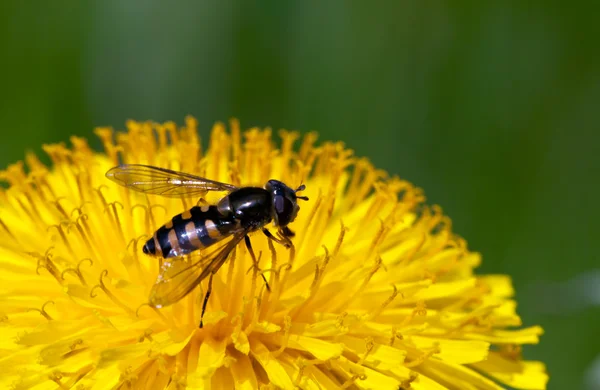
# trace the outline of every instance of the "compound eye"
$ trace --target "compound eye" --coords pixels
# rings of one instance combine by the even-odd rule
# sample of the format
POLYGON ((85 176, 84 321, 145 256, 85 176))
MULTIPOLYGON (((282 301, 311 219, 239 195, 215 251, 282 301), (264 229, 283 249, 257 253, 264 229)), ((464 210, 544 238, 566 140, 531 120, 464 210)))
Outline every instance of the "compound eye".
POLYGON ((276 214, 277 212, 278 225, 283 226, 287 225, 293 217, 294 210, 294 206, 292 202, 288 199, 283 196, 274 196, 274 203, 276 214))
POLYGON ((274 199, 275 210, 278 214, 282 212, 283 212, 285 199, 284 201, 284 199, 283 196, 275 196, 274 199))

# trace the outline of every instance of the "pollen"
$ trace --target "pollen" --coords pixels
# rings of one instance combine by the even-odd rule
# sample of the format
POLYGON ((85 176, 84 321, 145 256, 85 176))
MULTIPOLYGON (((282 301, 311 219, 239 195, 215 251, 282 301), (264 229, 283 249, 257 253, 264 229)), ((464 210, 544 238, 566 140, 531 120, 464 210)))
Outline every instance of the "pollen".
MULTIPOLYGON (((465 240, 452 232, 451 222, 439 206, 427 206, 422 190, 373 166, 367 159, 358 157, 341 142, 317 142, 317 134, 254 128, 243 131, 237 121, 215 124, 206 143, 199 137, 195 118, 188 117, 183 124, 128 121, 124 132, 106 128, 95 129, 104 151, 94 151, 83 138, 71 137, 70 146, 55 144, 42 146, 52 163, 47 168, 33 154, 0 172, 7 188, 0 190, 0 229, 4 238, 0 243, 0 387, 11 389, 233 389, 500 389, 506 386, 521 389, 545 389, 548 378, 542 362, 522 360, 522 346, 538 343, 542 330, 539 326, 522 327, 509 276, 475 274, 482 257, 468 248, 465 240), (117 164, 148 164, 239 186, 262 186, 272 178, 295 188, 305 186, 298 216, 289 226, 295 233, 288 248, 258 232, 250 235, 254 254, 242 242, 231 251, 226 261, 214 275, 202 327, 198 327, 209 279, 202 280, 186 297, 167 307, 151 307, 149 295, 159 276, 162 260, 144 253, 144 244, 160 226, 197 205, 206 209, 227 194, 210 192, 200 198, 184 196, 177 198, 133 192, 106 179, 104 174, 117 164)), ((218 233, 211 225, 207 227, 213 236, 218 233)))

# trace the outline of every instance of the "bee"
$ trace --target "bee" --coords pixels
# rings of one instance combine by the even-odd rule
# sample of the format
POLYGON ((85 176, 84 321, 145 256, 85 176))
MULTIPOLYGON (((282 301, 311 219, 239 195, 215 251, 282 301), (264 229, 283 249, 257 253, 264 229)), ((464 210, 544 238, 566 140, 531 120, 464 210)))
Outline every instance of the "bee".
POLYGON ((243 239, 256 268, 258 264, 248 235, 259 230, 270 239, 289 248, 294 234, 288 226, 296 217, 300 208, 297 201, 309 199, 296 194, 306 188, 303 184, 294 190, 281 181, 271 179, 262 187, 239 187, 186 173, 147 165, 129 164, 114 167, 106 173, 106 177, 122 186, 142 193, 173 197, 196 196, 200 198, 212 191, 228 193, 215 204, 196 206, 177 215, 158 229, 143 247, 143 253, 163 260, 158 277, 152 288, 148 302, 152 307, 161 308, 173 304, 187 295, 203 280, 208 277, 208 288, 204 298, 199 327, 203 327, 202 319, 211 293, 213 276, 221 267, 234 249, 243 239), (266 227, 271 221, 278 230, 276 238, 266 227))

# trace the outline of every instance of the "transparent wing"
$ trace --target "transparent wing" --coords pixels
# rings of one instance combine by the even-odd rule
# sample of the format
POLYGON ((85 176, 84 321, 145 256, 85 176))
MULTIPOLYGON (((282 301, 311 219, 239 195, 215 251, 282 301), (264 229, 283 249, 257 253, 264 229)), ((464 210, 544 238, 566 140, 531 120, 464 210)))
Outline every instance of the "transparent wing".
POLYGON ((173 304, 183 298, 189 293, 205 278, 211 273, 215 273, 223 264, 231 252, 244 237, 247 233, 247 230, 240 230, 231 236, 209 253, 200 253, 201 251, 192 252, 188 255, 165 260, 159 275, 151 291, 149 299, 149 304, 154 307, 159 308, 173 304))
POLYGON ((201 196, 210 191, 232 191, 238 188, 232 185, 211 180, 183 172, 179 172, 157 167, 137 164, 130 164, 128 165, 122 165, 112 168, 106 173, 106 177, 115 182, 130 189, 144 193, 160 195, 168 197, 195 196, 201 196))

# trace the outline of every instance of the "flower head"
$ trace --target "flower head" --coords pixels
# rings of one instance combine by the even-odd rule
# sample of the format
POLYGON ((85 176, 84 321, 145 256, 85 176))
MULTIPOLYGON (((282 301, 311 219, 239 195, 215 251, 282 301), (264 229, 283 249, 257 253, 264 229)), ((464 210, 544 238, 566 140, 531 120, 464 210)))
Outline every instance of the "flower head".
MULTIPOLYGON (((508 276, 473 274, 481 256, 468 250, 465 241, 452 233, 450 221, 438 207, 427 207, 421 190, 399 178, 391 178, 338 143, 316 144, 316 135, 282 131, 279 149, 268 130, 253 129, 242 133, 234 120, 228 133, 223 124, 214 125, 206 151, 201 146, 194 119, 188 118, 185 125, 128 122, 126 133, 104 128, 95 130, 104 145, 104 153, 95 153, 82 138, 71 137, 71 149, 61 144, 43 146, 53 163, 48 169, 33 155, 26 156, 28 174, 20 162, 0 173, 10 187, 0 193, 0 269, 2 281, 0 285, 0 387, 22 389, 232 388, 379 389, 499 389, 503 384, 522 389, 544 389, 547 379, 542 363, 521 360, 521 345, 539 342, 540 327, 514 329, 521 325, 508 276), (202 329, 198 327, 207 279, 177 303, 159 310, 148 305, 149 294, 159 272, 159 261, 142 253, 143 244, 161 224, 197 203, 198 199, 162 197, 137 193, 106 180, 105 173, 119 163, 139 163, 187 172, 238 186, 262 186, 273 177, 295 188, 304 182, 308 198, 290 227, 296 232, 289 250, 260 234, 250 235, 260 268, 254 266, 246 246, 239 244, 215 275, 202 329)), ((214 203, 225 194, 209 193, 203 201, 214 203)))

